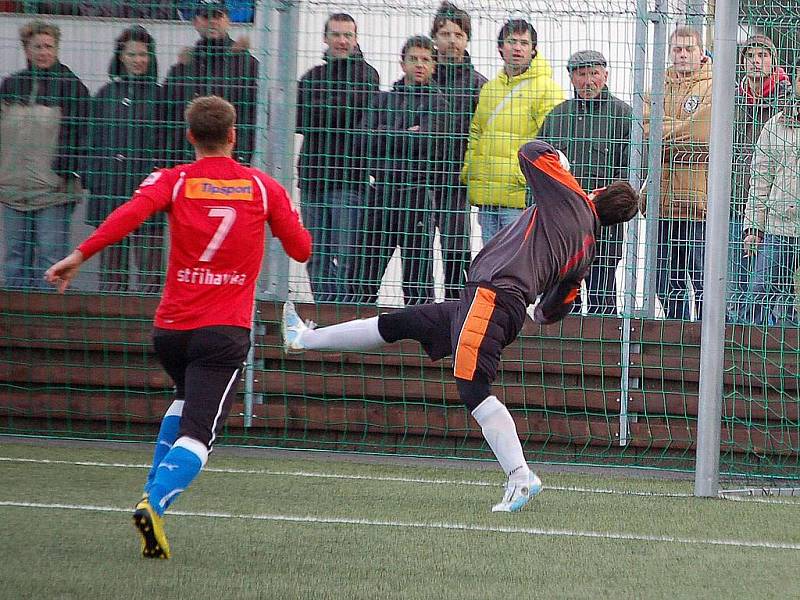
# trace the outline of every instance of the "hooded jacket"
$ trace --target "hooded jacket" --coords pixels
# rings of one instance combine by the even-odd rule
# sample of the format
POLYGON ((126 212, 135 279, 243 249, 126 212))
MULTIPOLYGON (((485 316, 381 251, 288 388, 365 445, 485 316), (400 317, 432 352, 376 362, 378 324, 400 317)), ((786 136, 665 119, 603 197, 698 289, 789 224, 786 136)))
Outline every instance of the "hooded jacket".
POLYGON ((445 152, 447 124, 449 105, 443 92, 435 85, 408 85, 402 79, 394 83, 391 91, 382 92, 375 97, 369 112, 364 134, 361 138, 359 154, 365 158, 365 167, 370 175, 374 177, 376 186, 433 186, 441 181, 445 152))
MULTIPOLYGON (((711 61, 705 57, 698 71, 686 76, 678 74, 673 67, 667 68, 663 102, 664 106, 661 189, 660 198, 660 217, 674 219, 705 220, 707 209, 707 183, 711 118, 712 76, 711 61)), ((645 102, 645 137, 649 130, 649 97, 645 102)))
POLYGON ((526 71, 511 78, 503 71, 495 78, 482 87, 477 108, 471 124, 468 144, 461 176, 462 180, 468 187, 469 200, 472 204, 522 208, 526 206, 526 182, 518 164, 517 153, 522 145, 536 138, 547 114, 564 99, 564 93, 553 79, 551 65, 538 53, 526 71))
POLYGON ((800 237, 800 153, 800 99, 794 99, 787 109, 779 113, 767 121, 758 139, 753 157, 750 193, 745 210, 744 227, 746 231, 793 237, 800 237))
POLYGON ((352 55, 346 58, 334 58, 326 53, 324 57, 325 64, 313 67, 299 80, 297 96, 297 115, 296 131, 304 136, 298 163, 299 188, 306 192, 321 192, 346 188, 366 187, 367 181, 364 171, 356 168, 358 160, 353 153, 354 136, 363 123, 367 109, 378 90, 379 76, 376 70, 364 60, 361 50, 357 47, 352 55))
POLYGON ((477 107, 481 88, 487 83, 488 79, 476 71, 473 65, 469 54, 465 52, 462 63, 438 63, 433 76, 433 81, 446 95, 450 105, 447 130, 450 135, 450 143, 448 144, 445 168, 450 175, 447 185, 449 189, 458 184, 464 158, 467 148, 471 121, 477 107))
POLYGON ((0 85, 0 115, 3 131, 0 143, 0 202, 19 210, 34 210, 56 205, 74 203, 80 199, 80 189, 76 184, 76 177, 84 178, 85 174, 90 96, 86 87, 68 67, 57 62, 51 69, 42 70, 30 66, 5 78, 0 85), (27 147, 18 148, 21 143, 27 147))
POLYGON ((220 96, 233 104, 237 113, 237 141, 234 150, 236 159, 244 164, 249 164, 254 150, 255 136, 258 62, 246 49, 236 46, 230 36, 220 40, 201 38, 193 48, 187 65, 180 62, 172 66, 163 84, 163 94, 167 112, 168 129, 165 133, 164 145, 166 152, 163 160, 170 164, 194 162, 194 150, 185 138, 184 110, 189 102, 196 97, 208 95, 220 96))
POLYGON ((109 66, 109 82, 98 91, 92 102, 92 122, 90 132, 90 146, 93 159, 87 181, 92 194, 87 204, 86 223, 96 227, 116 208, 127 201, 144 178, 156 168, 157 147, 153 140, 158 138, 164 111, 160 101, 161 97, 154 41, 150 38, 148 45, 149 62, 147 74, 139 76, 128 75, 120 59, 123 44, 118 44, 109 66))

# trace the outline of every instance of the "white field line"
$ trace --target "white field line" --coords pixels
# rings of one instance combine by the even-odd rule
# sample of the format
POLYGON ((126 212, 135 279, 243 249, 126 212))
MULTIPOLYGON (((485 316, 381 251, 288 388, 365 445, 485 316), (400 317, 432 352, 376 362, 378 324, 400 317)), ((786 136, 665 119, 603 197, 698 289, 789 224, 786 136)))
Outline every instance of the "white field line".
MULTIPOLYGON (((424 478, 378 476, 347 474, 325 473, 306 471, 284 471, 253 469, 239 469, 206 467, 203 472, 231 474, 240 474, 345 480, 423 484, 436 485, 457 485, 483 487, 501 487, 506 482, 493 482, 473 480, 428 479, 424 478)), ((88 461, 70 461, 43 459, 36 459, 0 456, 0 462, 6 462, 31 463, 49 465, 62 465, 128 469, 150 469, 150 464, 109 463, 88 461)), ((630 491, 607 489, 597 489, 568 486, 543 486, 548 490, 582 493, 611 494, 634 496, 684 498, 692 497, 690 494, 630 491)))
MULTIPOLYGON (((474 480, 458 480, 379 476, 327 473, 307 471, 285 471, 253 469, 218 468, 208 467, 203 471, 215 473, 274 476, 344 480, 404 483, 435 485, 456 485, 482 487, 501 487, 504 482, 493 482, 474 480)), ((570 486, 558 486, 544 485, 544 490, 590 494, 599 494, 642 497, 677 498, 692 498, 693 494, 685 493, 653 492, 570 486)), ((149 469, 151 464, 119 463, 110 463, 90 461, 71 461, 0 456, 0 463, 28 463, 48 465, 62 465, 127 469, 149 469)), ((721 496, 721 498, 733 501, 800 506, 800 502, 768 498, 721 496)))
MULTIPOLYGON (((349 525, 372 527, 386 527, 404 529, 427 529, 472 532, 514 534, 550 537, 565 537, 692 545, 702 545, 789 550, 800 551, 800 544, 752 540, 689 538, 584 530, 546 529, 522 527, 476 525, 460 523, 434 522, 427 523, 316 516, 299 516, 272 514, 240 514, 217 512, 170 511, 170 516, 195 517, 217 519, 233 519, 310 524, 349 525)), ((93 512, 130 513, 132 509, 123 507, 6 501, 0 501, 0 507, 15 507, 19 508, 75 510, 93 512)))

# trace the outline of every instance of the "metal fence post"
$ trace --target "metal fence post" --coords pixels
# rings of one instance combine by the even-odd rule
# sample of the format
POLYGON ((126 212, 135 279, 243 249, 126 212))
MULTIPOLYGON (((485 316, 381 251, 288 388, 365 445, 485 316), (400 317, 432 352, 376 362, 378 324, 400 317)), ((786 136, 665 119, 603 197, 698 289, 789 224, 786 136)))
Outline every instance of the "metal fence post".
POLYGON ((655 318, 655 312, 658 227, 662 165, 661 159, 662 149, 662 134, 664 114, 663 93, 665 83, 667 40, 667 20, 668 4, 667 0, 656 0, 654 10, 648 18, 654 23, 653 46, 653 62, 649 102, 650 104, 648 150, 648 165, 645 240, 647 247, 645 254, 644 297, 642 316, 646 318, 655 318))
MULTIPOLYGON (((268 27, 270 12, 270 8, 265 0, 257 0, 255 4, 255 11, 253 29, 253 52, 259 63, 256 119, 255 146, 251 163, 253 167, 265 169, 266 162, 265 155, 268 138, 269 114, 269 92, 268 85, 270 68, 268 47, 269 39, 268 27)), ((250 347, 244 369, 244 404, 243 423, 246 428, 252 426, 253 410, 254 404, 260 402, 260 397, 254 392, 255 386, 255 356, 256 336, 262 332, 258 317, 257 303, 253 306, 253 326, 250 333, 250 347)))
MULTIPOLYGON (((298 3, 294 0, 281 0, 277 2, 269 1, 266 5, 275 9, 278 15, 277 46, 281 54, 275 65, 274 77, 270 80, 271 104, 268 149, 269 164, 267 165, 269 173, 291 193, 294 186, 294 147, 297 83, 297 66, 299 22, 299 12, 298 3)), ((289 260, 278 240, 270 237, 268 252, 266 285, 259 295, 264 299, 284 301, 288 296, 289 260)))
POLYGON ((734 101, 737 31, 739 0, 719 0, 715 13, 715 57, 713 67, 712 111, 709 168, 709 187, 704 276, 704 308, 702 320, 695 487, 695 496, 717 497, 718 493, 724 358, 724 334, 726 307, 726 291, 732 158, 734 101))
MULTIPOLYGON (((621 368, 619 410, 619 446, 627 445, 629 436, 628 402, 630 390, 638 388, 640 384, 638 377, 631 377, 630 364, 631 352, 639 352, 639 344, 632 342, 632 326, 631 319, 635 309, 639 252, 639 231, 640 220, 638 216, 627 224, 626 231, 625 262, 622 324, 621 329, 621 368)), ((642 187, 642 174, 644 145, 643 134, 645 71, 647 62, 648 18, 647 0, 637 0, 637 18, 635 31, 634 74, 632 106, 631 138, 629 156, 629 181, 636 190, 642 187)))

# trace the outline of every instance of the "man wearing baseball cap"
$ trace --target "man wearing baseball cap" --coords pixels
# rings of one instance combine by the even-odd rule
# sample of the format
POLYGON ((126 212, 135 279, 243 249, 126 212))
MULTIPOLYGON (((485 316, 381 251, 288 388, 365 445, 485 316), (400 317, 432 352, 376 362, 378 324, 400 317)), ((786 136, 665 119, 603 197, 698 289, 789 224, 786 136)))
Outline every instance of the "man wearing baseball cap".
MULTIPOLYGON (((539 137, 563 152, 571 164, 571 171, 584 190, 591 190, 605 187, 615 180, 628 180, 628 146, 630 137, 631 107, 610 93, 607 86, 608 74, 606 58, 597 50, 580 50, 569 57, 566 67, 574 90, 574 96, 554 108, 544 121, 539 137)), ((622 226, 604 227, 597 241, 597 257, 587 276, 587 308, 589 314, 617 315, 617 304, 615 278, 616 267, 622 257, 622 226)))
POLYGON ((194 4, 193 24, 200 37, 195 46, 182 52, 176 64, 171 67, 162 87, 167 111, 167 133, 163 145, 165 166, 194 161, 194 150, 185 140, 183 120, 184 109, 192 99, 199 96, 214 95, 221 97, 233 104, 237 114, 237 145, 234 151, 236 160, 249 165, 254 150, 255 134, 258 62, 241 42, 234 42, 229 35, 231 23, 227 3, 223 0, 199 0, 194 4))

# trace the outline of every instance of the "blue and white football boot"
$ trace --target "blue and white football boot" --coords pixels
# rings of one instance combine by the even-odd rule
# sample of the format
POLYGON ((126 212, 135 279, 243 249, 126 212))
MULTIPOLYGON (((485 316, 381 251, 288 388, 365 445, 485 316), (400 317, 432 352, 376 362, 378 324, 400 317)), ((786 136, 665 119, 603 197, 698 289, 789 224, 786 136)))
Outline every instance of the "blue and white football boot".
POLYGON ((518 512, 534 497, 538 495, 542 490, 542 483, 539 477, 532 471, 530 471, 527 482, 521 482, 509 480, 506 485, 503 500, 492 508, 492 512, 518 512))

